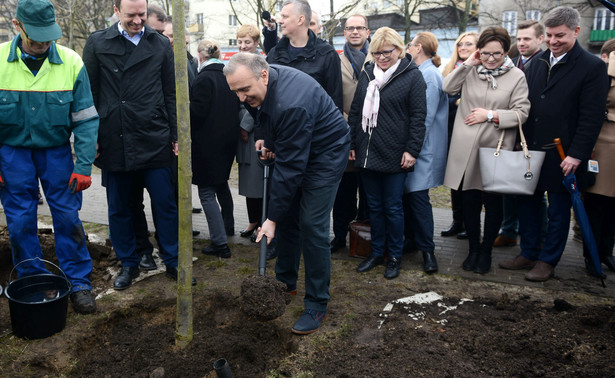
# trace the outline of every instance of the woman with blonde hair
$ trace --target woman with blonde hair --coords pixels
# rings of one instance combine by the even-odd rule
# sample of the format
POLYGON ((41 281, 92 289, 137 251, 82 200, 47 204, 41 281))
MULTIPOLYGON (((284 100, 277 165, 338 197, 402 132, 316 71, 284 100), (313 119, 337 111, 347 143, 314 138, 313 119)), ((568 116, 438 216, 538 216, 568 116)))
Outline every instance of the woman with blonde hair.
POLYGON ((258 28, 254 25, 248 24, 243 24, 238 30, 236 34, 237 39, 237 43, 239 52, 244 52, 255 53, 257 52, 260 36, 261 34, 258 28))
POLYGON ((448 97, 442 90, 442 76, 438 68, 441 63, 441 57, 437 54, 438 46, 438 41, 434 34, 427 32, 419 32, 407 46, 406 52, 410 54, 418 66, 427 86, 426 93, 427 110, 425 122, 426 131, 422 148, 413 172, 409 172, 405 181, 404 209, 405 217, 405 230, 406 240, 413 240, 416 247, 423 254, 423 268, 425 272, 432 273, 438 270, 436 258, 434 254, 435 246, 433 239, 434 231, 433 213, 429 196, 429 189, 442 185, 443 181, 448 147, 447 143, 448 97))
POLYGON ((369 48, 373 61, 365 64, 360 76, 348 119, 351 130, 351 145, 350 160, 355 160, 355 166, 359 167, 369 209, 371 228, 371 255, 358 266, 357 272, 365 272, 384 262, 385 247, 388 251, 388 260, 384 275, 388 279, 393 279, 400 274, 403 239, 404 218, 402 200, 406 175, 408 171, 413 169, 422 147, 425 131, 426 101, 426 84, 411 55, 404 55, 404 44, 400 35, 393 28, 381 27, 374 35, 369 48))
MULTIPOLYGON (((445 67, 442 74, 445 77, 458 67, 476 51, 476 45, 479 36, 477 32, 471 31, 461 34, 456 40, 451 59, 445 67)), ((451 188, 451 202, 453 214, 453 221, 447 230, 441 231, 441 236, 445 237, 457 235, 457 239, 466 239, 467 236, 463 222, 463 214, 461 202, 461 193, 451 188)), ((459 92, 448 96, 449 106, 448 131, 448 143, 450 148, 453 126, 459 102, 460 96, 459 92)))

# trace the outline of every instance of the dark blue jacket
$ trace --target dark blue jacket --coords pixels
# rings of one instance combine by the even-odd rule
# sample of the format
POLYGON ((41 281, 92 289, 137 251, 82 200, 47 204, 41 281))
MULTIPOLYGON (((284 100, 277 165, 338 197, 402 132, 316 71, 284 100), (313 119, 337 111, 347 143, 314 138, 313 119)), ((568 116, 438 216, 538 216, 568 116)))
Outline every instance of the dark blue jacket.
POLYGON ((339 182, 348 160, 350 138, 348 126, 342 114, 322 87, 308 75, 296 69, 271 64, 269 71, 269 79, 265 99, 256 116, 258 126, 264 134, 265 146, 275 152, 275 168, 271 177, 271 188, 269 196, 268 218, 273 221, 280 221, 287 211, 299 188, 315 188, 339 182))
POLYGON ((587 180, 586 163, 590 157, 604 119, 609 82, 604 62, 586 51, 576 42, 573 47, 554 67, 550 67, 550 50, 545 51, 532 59, 532 64, 525 71, 528 84, 531 107, 527 122, 523 128, 530 150, 546 150, 546 156, 542 167, 537 191, 566 192, 565 188, 562 184, 563 175, 560 166, 561 160, 553 144, 553 138, 561 138, 565 154, 583 161, 576 172, 579 187, 583 187, 587 180))

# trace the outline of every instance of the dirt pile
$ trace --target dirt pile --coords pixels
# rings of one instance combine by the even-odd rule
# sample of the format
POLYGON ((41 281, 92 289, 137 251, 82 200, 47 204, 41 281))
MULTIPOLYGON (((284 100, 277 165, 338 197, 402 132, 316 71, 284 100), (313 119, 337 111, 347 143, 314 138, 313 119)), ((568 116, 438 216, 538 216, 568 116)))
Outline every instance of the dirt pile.
POLYGON ((241 308, 249 317, 262 321, 267 321, 275 319, 283 315, 287 305, 290 301, 290 295, 286 293, 286 285, 281 282, 276 280, 274 276, 267 276, 251 275, 242 282, 241 287, 241 308))

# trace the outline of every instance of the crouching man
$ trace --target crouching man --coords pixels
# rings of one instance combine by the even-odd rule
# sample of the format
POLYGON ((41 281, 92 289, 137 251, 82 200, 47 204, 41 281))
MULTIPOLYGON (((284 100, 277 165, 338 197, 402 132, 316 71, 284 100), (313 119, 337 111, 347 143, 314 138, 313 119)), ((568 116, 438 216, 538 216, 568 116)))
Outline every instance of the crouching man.
POLYGON ((303 251, 305 271, 305 310, 291 330, 297 334, 308 334, 316 331, 326 317, 331 269, 329 240, 330 216, 338 185, 348 160, 350 139, 348 126, 339 110, 326 92, 316 81, 306 74, 293 68, 269 64, 258 54, 240 53, 233 56, 224 70, 228 84, 242 102, 257 110, 256 115, 257 130, 263 139, 257 140, 255 147, 263 151, 263 159, 275 157, 275 168, 271 176, 271 186, 268 204, 268 218, 259 231, 257 241, 266 236, 268 241, 276 236, 278 255, 276 266, 276 278, 287 285, 287 292, 296 293, 299 263, 303 251))

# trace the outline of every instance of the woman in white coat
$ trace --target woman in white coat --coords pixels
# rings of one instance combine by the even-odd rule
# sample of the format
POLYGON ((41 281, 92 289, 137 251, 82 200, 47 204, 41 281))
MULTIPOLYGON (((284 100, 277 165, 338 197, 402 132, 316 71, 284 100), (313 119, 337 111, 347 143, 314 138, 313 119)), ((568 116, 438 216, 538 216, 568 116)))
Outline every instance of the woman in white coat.
POLYGON ((433 240, 434 230, 433 214, 429 196, 429 189, 443 184, 448 145, 448 95, 442 91, 442 76, 438 68, 441 63, 441 58, 437 53, 438 41, 434 34, 427 32, 421 32, 407 45, 406 52, 411 54, 421 73, 427 85, 426 91, 427 111, 425 122, 426 131, 422 149, 413 171, 408 173, 405 183, 404 208, 405 218, 405 235, 407 239, 413 239, 417 249, 421 251, 423 256, 423 268, 425 272, 432 273, 438 270, 437 260, 434 254, 435 245, 433 240))

